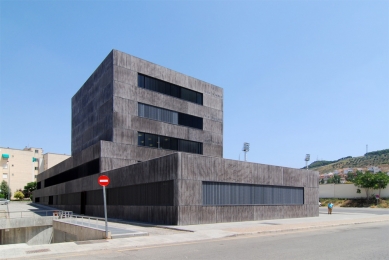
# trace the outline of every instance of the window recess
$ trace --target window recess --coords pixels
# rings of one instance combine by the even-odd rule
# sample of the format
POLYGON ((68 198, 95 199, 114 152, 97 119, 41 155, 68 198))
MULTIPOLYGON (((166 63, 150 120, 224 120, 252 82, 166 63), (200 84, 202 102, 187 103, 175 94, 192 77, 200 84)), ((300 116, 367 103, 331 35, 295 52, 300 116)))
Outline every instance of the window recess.
POLYGON ((184 100, 198 104, 203 106, 203 94, 186 88, 181 87, 177 85, 141 74, 138 74, 138 87, 139 87, 164 94, 184 100))
POLYGON ((190 153, 201 154, 203 153, 202 148, 202 143, 198 142, 169 137, 139 132, 138 133, 138 145, 147 147, 151 148, 171 150, 186 152, 190 153))
POLYGON ((172 124, 190 127, 203 130, 203 118, 198 117, 191 115, 186 114, 165 109, 140 103, 138 103, 138 116, 154 120, 172 124))

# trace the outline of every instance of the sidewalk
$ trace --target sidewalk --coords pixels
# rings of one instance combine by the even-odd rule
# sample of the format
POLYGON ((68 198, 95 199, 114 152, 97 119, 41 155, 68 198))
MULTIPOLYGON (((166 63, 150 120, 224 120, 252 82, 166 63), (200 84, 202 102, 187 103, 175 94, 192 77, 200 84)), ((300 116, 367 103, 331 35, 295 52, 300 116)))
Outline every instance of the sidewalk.
POLYGON ((100 240, 54 244, 30 246, 23 244, 4 245, 0 246, 0 259, 9 258, 19 258, 23 257, 36 258, 40 256, 53 256, 64 253, 93 251, 109 249, 126 249, 169 245, 170 244, 193 243, 205 240, 218 239, 229 237, 257 234, 263 234, 275 232, 283 232, 316 229, 357 224, 384 222, 389 222, 389 210, 380 212, 385 212, 385 214, 378 215, 376 209, 372 209, 365 213, 340 212, 336 212, 336 207, 332 215, 328 215, 325 208, 320 208, 320 212, 319 217, 287 219, 268 220, 211 224, 183 226, 162 226, 126 224, 122 223, 108 223, 113 226, 123 225, 132 230, 148 230, 149 236, 145 236, 121 238, 106 240, 100 240))

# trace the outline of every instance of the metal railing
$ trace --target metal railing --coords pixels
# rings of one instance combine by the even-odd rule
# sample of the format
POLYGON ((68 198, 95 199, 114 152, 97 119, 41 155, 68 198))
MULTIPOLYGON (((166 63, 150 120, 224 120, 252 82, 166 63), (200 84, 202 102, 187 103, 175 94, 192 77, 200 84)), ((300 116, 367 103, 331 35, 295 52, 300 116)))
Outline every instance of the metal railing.
POLYGON ((58 219, 63 218, 69 218, 73 215, 72 211, 51 210, 36 210, 32 211, 13 211, 9 212, 5 211, 1 212, 0 216, 0 220, 2 218, 9 218, 7 219, 13 218, 11 219, 18 218, 30 218, 47 217, 51 216, 58 219))
POLYGON ((80 215, 71 215, 70 217, 64 218, 61 219, 61 222, 63 222, 71 224, 83 226, 91 228, 101 229, 104 230, 105 228, 105 220, 104 218, 92 217, 80 215))

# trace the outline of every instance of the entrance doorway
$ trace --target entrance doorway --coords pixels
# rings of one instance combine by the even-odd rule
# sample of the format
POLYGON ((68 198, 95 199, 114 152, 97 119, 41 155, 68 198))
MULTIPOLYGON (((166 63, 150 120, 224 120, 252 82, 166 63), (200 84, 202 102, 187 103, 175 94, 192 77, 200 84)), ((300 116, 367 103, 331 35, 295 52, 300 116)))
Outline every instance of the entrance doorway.
POLYGON ((86 191, 82 191, 81 194, 81 201, 80 214, 84 214, 85 216, 86 204, 86 191))

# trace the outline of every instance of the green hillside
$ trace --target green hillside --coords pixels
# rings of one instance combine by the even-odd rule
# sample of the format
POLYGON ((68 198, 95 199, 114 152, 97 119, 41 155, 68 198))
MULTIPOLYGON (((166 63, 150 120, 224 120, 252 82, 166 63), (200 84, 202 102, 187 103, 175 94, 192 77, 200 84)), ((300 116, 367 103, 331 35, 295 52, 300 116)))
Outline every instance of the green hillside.
POLYGON ((347 156, 334 161, 316 161, 311 163, 308 167, 313 170, 319 171, 321 173, 326 173, 346 168, 361 168, 364 170, 371 166, 375 166, 380 167, 382 171, 386 172, 389 171, 389 148, 384 150, 377 151, 366 153, 364 156, 356 157, 347 156))

